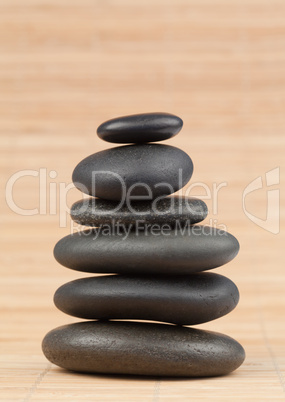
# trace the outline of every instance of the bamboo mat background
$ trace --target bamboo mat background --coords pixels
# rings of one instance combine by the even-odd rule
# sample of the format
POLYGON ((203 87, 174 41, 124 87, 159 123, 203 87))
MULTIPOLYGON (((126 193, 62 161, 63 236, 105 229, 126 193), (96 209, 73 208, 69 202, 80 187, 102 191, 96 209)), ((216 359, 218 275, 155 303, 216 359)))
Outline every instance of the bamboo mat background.
MULTIPOLYGON (((284 289, 284 193, 281 192, 280 234, 273 234, 256 225, 246 216, 242 206, 242 194, 247 185, 260 175, 265 183, 265 173, 280 166, 280 180, 284 180, 285 122, 285 5, 284 0, 188 0, 101 1, 97 0, 0 0, 0 106, 1 158, 0 163, 2 199, 0 212, 1 222, 1 400, 30 401, 124 400, 133 401, 212 400, 222 401, 235 400, 283 400, 285 396, 284 289), (223 224, 241 241, 240 255, 228 265, 215 270, 233 279, 240 289, 241 299, 237 309, 227 316, 199 327, 223 332, 237 339, 246 348, 247 358, 241 369, 226 377, 205 379, 163 379, 81 375, 67 372, 48 363, 41 352, 41 341, 46 332, 53 328, 76 320, 56 310, 52 300, 54 291, 63 283, 86 275, 60 267, 53 258, 52 249, 57 240, 70 232, 70 219, 65 227, 60 227, 60 217, 64 219, 59 193, 60 183, 70 183, 73 167, 86 155, 112 146, 99 140, 95 134, 96 127, 103 121, 112 117, 146 111, 167 111, 181 116, 185 122, 182 132, 167 143, 180 147, 192 156, 195 168, 192 183, 228 183, 220 190, 217 214, 211 199, 207 201, 210 213, 205 223, 223 224), (39 189, 47 188, 47 200, 56 186, 57 212, 53 214, 54 200, 46 205, 48 210, 32 216, 20 216, 7 206, 4 194, 6 182, 17 171, 28 169, 37 171, 41 168, 57 172, 56 178, 47 177, 47 183, 32 176, 19 178, 13 189, 14 200, 22 208, 39 208, 39 189)), ((267 196, 265 187, 248 195, 246 207, 253 214, 265 220, 267 196)), ((68 205, 81 197, 77 190, 71 189, 68 194, 68 205)), ((203 188, 196 186, 191 194, 205 195, 203 188)), ((281 182, 271 188, 285 190, 281 182)))

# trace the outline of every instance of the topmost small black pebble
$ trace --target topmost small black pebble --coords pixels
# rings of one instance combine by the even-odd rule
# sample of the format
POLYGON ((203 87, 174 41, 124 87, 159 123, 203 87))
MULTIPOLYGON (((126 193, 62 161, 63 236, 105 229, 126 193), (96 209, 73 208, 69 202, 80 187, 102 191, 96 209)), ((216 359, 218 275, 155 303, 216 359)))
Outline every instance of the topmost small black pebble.
POLYGON ((102 140, 113 143, 141 143, 154 142, 166 140, 178 134, 183 125, 182 119, 177 116, 167 113, 146 113, 142 114, 138 114, 120 117, 109 120, 103 123, 98 127, 97 132, 98 135, 102 140))

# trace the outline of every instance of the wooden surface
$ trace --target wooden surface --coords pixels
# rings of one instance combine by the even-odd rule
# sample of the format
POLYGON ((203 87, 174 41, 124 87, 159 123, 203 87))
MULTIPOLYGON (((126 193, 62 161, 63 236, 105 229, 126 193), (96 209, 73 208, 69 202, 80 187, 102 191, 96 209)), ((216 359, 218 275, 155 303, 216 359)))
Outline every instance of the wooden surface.
MULTIPOLYGON (((1 191, 3 195, 0 209, 1 219, 1 401, 83 400, 162 401, 191 400, 244 401, 281 400, 285 399, 284 240, 284 186, 278 184, 273 187, 281 190, 280 234, 273 234, 256 225, 245 215, 242 205, 242 192, 252 180, 279 166, 284 180, 285 122, 285 2, 276 0, 192 0, 97 1, 93 0, 0 0, 0 73, 1 191), (55 241, 70 232, 70 219, 63 228, 59 222, 66 212, 45 213, 24 217, 10 210, 4 199, 5 183, 14 173, 23 169, 57 171, 57 178, 47 180, 47 199, 50 194, 50 183, 70 183, 73 167, 86 155, 111 146, 100 141, 95 134, 96 127, 103 121, 111 117, 145 111, 167 111, 180 115, 184 121, 183 131, 168 143, 182 148, 192 156, 195 167, 192 183, 228 183, 219 193, 218 213, 214 214, 213 200, 207 200, 210 213, 205 223, 223 224, 240 240, 241 250, 235 261, 215 271, 227 275, 238 284, 241 295, 239 306, 229 315, 199 327, 223 332, 237 339, 246 348, 247 358, 242 367, 231 375, 221 378, 199 379, 163 379, 81 375, 67 372, 48 363, 41 351, 41 341, 46 332, 62 324, 78 321, 56 310, 52 300, 54 292, 60 284, 85 275, 60 267, 53 258, 52 251, 55 241)), ((39 208, 39 178, 30 176, 18 180, 13 189, 14 201, 23 208, 39 208)), ((247 208, 253 214, 265 220, 267 199, 264 187, 247 197, 247 208)), ((68 195, 68 205, 82 196, 73 188, 68 195)), ((196 186, 191 194, 203 195, 206 191, 196 186)), ((41 192, 46 187, 41 180, 41 192)))

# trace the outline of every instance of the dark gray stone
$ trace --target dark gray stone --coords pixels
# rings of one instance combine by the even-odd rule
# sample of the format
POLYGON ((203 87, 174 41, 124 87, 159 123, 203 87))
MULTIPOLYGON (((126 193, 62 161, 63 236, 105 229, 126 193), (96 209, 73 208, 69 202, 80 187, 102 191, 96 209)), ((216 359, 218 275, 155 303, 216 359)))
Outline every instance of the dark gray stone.
POLYGON ((216 319, 227 314, 235 308, 239 299, 238 288, 229 278, 213 273, 202 273, 185 276, 183 275, 170 277, 158 276, 131 276, 115 275, 86 278, 75 280, 65 284, 56 291, 54 298, 55 305, 66 314, 87 319, 135 319, 167 322, 182 325, 192 325, 199 324, 216 319))
POLYGON ((191 178, 193 171, 192 159, 183 151, 179 149, 168 145, 148 144, 141 145, 132 145, 113 148, 102 151, 89 156, 80 162, 74 170, 72 179, 76 187, 80 190, 90 195, 105 199, 119 201, 136 197, 136 199, 149 200, 161 196, 171 194, 183 187, 191 178))
POLYGON ((211 269, 225 264, 234 258, 239 250, 239 244, 235 237, 225 231, 202 225, 188 226, 184 233, 178 229, 166 230, 162 229, 150 232, 146 230, 124 233, 125 227, 116 227, 102 230, 98 229, 91 229, 66 236, 57 243, 54 250, 54 256, 59 263, 71 269, 87 272, 102 273, 145 274, 188 274, 211 269))
POLYGON ((141 143, 161 141, 166 140, 176 135, 181 129, 183 125, 183 120, 174 115, 166 113, 145 113, 143 114, 139 114, 120 117, 109 120, 103 123, 98 127, 97 132, 98 135, 102 140, 113 143, 141 143))
POLYGON ((198 223, 206 218, 208 211, 206 204, 201 200, 188 197, 171 196, 152 201, 140 201, 122 205, 117 201, 105 200, 93 197, 75 202, 71 208, 71 218, 76 222, 82 225, 93 226, 108 225, 119 222, 127 226, 132 225, 134 229, 138 224, 142 223, 156 225, 167 225, 174 227, 179 222, 183 225, 187 223, 192 224, 198 223))
POLYGON ((179 327, 171 325, 129 322, 93 322, 77 323, 63 326, 50 331, 45 337, 42 344, 43 351, 48 360, 63 368, 74 371, 94 373, 143 375, 153 376, 198 377, 224 375, 236 369, 243 363, 245 356, 244 350, 238 342, 225 335, 213 332, 184 327, 179 327))

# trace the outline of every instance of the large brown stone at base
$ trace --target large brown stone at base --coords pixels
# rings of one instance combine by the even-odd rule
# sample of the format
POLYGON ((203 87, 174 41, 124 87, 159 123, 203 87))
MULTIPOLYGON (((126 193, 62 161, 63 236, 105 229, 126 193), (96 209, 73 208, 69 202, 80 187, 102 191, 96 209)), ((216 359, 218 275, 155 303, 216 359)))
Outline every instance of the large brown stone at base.
POLYGON ((191 328, 160 324, 129 322, 106 322, 95 321, 91 322, 84 322, 62 326, 49 332, 44 339, 42 345, 43 351, 48 360, 61 367, 69 370, 92 373, 125 374, 157 376, 194 377, 215 376, 224 375, 238 368, 244 360, 245 356, 244 350, 238 342, 225 335, 191 328))

